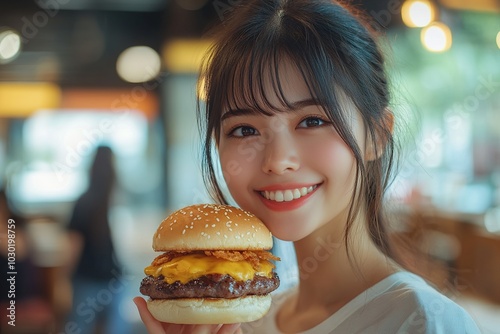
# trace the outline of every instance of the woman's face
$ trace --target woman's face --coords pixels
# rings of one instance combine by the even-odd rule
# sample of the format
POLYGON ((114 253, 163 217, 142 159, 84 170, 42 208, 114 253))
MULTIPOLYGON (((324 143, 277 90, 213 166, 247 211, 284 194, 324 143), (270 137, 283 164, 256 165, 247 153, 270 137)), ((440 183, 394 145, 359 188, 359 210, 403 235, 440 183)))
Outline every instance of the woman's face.
MULTIPOLYGON (((355 177, 355 159, 350 149, 335 130, 321 106, 315 103, 301 75, 295 67, 285 64, 280 68, 280 78, 285 97, 294 106, 293 110, 269 110, 273 116, 267 116, 249 108, 224 110, 218 148, 223 174, 229 190, 235 201, 244 209, 254 213, 263 220, 273 234, 280 239, 292 241, 300 240, 326 224, 330 223, 343 230, 353 192, 355 177)), ((358 112, 350 101, 343 101, 348 122, 361 150, 364 150, 364 129, 358 112)), ((282 106, 270 83, 264 83, 264 90, 267 98, 275 106, 282 106)))

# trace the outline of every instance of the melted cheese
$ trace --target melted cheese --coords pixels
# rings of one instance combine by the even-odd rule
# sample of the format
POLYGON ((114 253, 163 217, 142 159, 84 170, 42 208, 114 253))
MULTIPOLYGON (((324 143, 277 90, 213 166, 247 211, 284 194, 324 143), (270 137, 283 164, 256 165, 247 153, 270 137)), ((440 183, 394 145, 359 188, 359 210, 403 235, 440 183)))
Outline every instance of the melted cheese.
POLYGON ((271 277, 274 266, 271 262, 261 259, 258 270, 255 270, 249 262, 245 261, 231 261, 201 254, 190 254, 177 257, 166 263, 156 266, 151 265, 145 268, 145 274, 155 277, 162 275, 165 277, 165 281, 170 284, 179 281, 184 284, 191 280, 195 279, 208 274, 226 274, 231 276, 238 281, 244 281, 253 279, 255 275, 271 277))

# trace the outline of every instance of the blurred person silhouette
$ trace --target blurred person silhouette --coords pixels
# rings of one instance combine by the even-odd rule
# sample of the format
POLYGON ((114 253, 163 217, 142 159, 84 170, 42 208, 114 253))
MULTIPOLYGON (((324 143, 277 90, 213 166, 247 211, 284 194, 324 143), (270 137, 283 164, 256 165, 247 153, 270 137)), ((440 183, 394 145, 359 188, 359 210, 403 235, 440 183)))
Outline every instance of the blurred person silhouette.
POLYGON ((125 288, 120 278, 122 274, 121 267, 117 260, 111 234, 108 217, 113 192, 116 182, 114 162, 114 154, 109 146, 99 146, 96 150, 93 162, 90 168, 88 188, 79 198, 75 204, 68 228, 70 242, 72 247, 72 258, 70 265, 72 274, 73 296, 73 305, 70 317, 66 325, 72 327, 80 334, 95 333, 127 333, 127 324, 121 316, 119 311, 125 288))
POLYGON ((44 293, 44 282, 41 269, 32 260, 32 250, 26 230, 26 220, 13 210, 5 190, 0 189, 0 260, 2 268, 2 282, 7 282, 3 287, 0 297, 0 306, 2 310, 7 310, 6 316, 2 317, 0 328, 1 333, 14 327, 22 333, 45 333, 54 323, 54 316, 51 306, 44 293), (16 317, 8 317, 11 313, 16 317), (15 309, 11 307, 13 301, 15 309), (14 311, 9 311, 9 307, 14 311))

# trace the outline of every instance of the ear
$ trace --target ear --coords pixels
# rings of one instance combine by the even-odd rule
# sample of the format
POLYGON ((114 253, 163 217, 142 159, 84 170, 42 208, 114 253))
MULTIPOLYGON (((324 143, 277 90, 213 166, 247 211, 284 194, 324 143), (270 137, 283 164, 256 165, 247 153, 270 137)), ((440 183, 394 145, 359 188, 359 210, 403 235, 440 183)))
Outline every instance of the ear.
POLYGON ((381 157, 384 151, 385 147, 393 132, 394 122, 394 115, 390 110, 386 108, 382 116, 382 122, 375 127, 375 138, 368 135, 366 139, 365 152, 365 161, 372 161, 376 160, 381 157))

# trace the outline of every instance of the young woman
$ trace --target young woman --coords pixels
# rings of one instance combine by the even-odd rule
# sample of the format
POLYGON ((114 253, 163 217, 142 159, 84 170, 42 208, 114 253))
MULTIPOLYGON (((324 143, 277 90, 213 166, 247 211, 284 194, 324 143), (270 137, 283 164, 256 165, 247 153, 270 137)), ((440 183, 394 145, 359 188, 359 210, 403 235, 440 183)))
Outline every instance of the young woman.
MULTIPOLYGON (((254 0, 240 2, 215 38, 215 44, 203 72, 207 96, 206 110, 199 119, 205 134, 205 173, 215 199, 226 204, 229 196, 220 185, 213 151, 218 153, 224 181, 231 196, 238 205, 260 217, 277 238, 294 242, 300 275, 298 287, 276 297, 271 310, 263 321, 243 325, 245 333, 479 333, 475 323, 462 308, 435 290, 419 277, 403 269, 391 249, 382 212, 382 199, 393 163, 394 147, 392 132, 394 117, 389 109, 389 91, 382 53, 365 21, 342 5, 324 0, 254 0)), ((239 333, 238 325, 212 326, 185 326, 161 324, 150 317, 141 298, 135 300, 144 322, 151 333, 239 333)))

